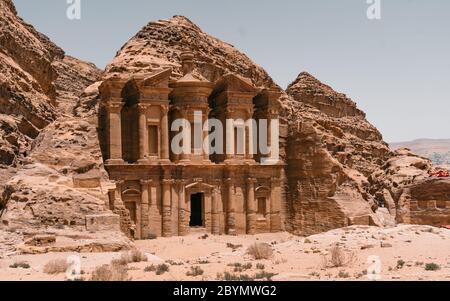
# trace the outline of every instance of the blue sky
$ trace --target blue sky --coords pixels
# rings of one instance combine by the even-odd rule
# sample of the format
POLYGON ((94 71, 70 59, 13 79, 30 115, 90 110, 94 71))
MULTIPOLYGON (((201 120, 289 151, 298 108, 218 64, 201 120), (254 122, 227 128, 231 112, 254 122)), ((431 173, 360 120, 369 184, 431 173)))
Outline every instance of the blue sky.
POLYGON ((381 0, 381 20, 368 20, 366 13, 368 5, 365 0, 280 0, 276 1, 260 0, 169 0, 163 1, 141 0, 114 1, 102 0, 81 0, 81 20, 69 20, 66 16, 67 0, 13 0, 21 17, 48 36, 69 54, 94 63, 102 69, 113 58, 117 50, 149 21, 169 18, 176 14, 186 16, 208 33, 232 44, 268 71, 277 83, 285 88, 302 71, 307 71, 340 92, 346 93, 366 112, 369 120, 380 129, 386 141, 403 141, 418 138, 450 138, 450 0, 381 0))

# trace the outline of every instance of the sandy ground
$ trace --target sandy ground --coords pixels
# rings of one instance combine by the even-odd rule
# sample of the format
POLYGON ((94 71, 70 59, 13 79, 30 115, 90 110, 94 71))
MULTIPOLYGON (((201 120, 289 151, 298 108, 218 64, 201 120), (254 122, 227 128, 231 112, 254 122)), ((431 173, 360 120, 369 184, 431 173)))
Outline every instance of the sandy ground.
MULTIPOLYGON (((402 226, 389 229, 358 226, 341 229, 305 238, 293 236, 287 233, 267 234, 252 236, 206 236, 202 233, 198 232, 186 237, 163 238, 136 242, 136 247, 148 256, 148 262, 133 263, 128 265, 128 275, 134 280, 222 280, 222 276, 226 271, 235 276, 244 275, 252 279, 263 271, 274 275, 272 280, 368 280, 376 276, 380 280, 450 280, 450 230, 434 228, 427 226, 402 226), (255 243, 269 243, 274 251, 272 258, 265 260, 256 260, 246 253, 247 247, 255 243), (332 267, 331 250, 337 243, 345 261, 342 266, 332 267), (146 267, 157 266, 164 263, 169 266, 169 271, 159 275, 152 271, 144 271, 146 267), (193 267, 199 267, 204 274, 195 277, 186 275, 193 267), (251 267, 235 272, 236 263, 243 265, 251 263, 251 267), (427 264, 436 264, 439 269, 435 271, 426 271, 427 264)), ((65 274, 51 275, 43 273, 43 266, 52 259, 65 259, 69 256, 76 255, 80 257, 84 280, 89 280, 91 272, 97 267, 121 257, 120 253, 77 254, 73 253, 51 253, 40 255, 18 255, 0 259, 0 280, 65 280, 65 274), (27 269, 9 267, 16 262, 26 262, 31 266, 27 269)))

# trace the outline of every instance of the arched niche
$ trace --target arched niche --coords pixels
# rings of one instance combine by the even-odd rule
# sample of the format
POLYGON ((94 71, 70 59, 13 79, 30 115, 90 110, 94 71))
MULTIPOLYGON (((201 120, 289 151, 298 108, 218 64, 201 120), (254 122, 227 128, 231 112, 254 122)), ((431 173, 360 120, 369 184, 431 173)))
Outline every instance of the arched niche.
POLYGON ((122 192, 122 200, 126 209, 129 211, 132 222, 136 224, 137 222, 138 217, 137 212, 138 206, 140 202, 141 198, 141 192, 137 190, 133 189, 129 189, 122 192))
POLYGON ((255 196, 257 204, 256 203, 257 215, 260 217, 264 217, 269 213, 270 209, 270 199, 271 191, 269 187, 263 186, 261 186, 255 189, 255 196))

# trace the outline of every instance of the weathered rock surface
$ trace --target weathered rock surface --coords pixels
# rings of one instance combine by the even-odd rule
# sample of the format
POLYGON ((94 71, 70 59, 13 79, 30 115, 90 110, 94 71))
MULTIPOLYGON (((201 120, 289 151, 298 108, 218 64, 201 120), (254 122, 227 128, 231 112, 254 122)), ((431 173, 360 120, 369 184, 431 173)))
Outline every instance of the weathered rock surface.
POLYGON ((202 76, 212 82, 216 81, 220 76, 231 72, 242 76, 252 81, 256 87, 266 87, 274 84, 267 72, 255 64, 245 55, 231 45, 209 35, 188 19, 182 16, 176 16, 169 20, 162 20, 149 23, 122 47, 112 62, 106 69, 106 73, 111 74, 148 72, 155 69, 168 67, 172 68, 174 80, 182 77, 180 54, 185 50, 193 51, 196 68, 202 76))
POLYGON ((376 214, 379 204, 370 192, 369 176, 380 169, 384 161, 390 157, 391 153, 378 130, 365 119, 365 114, 357 108, 356 104, 343 94, 336 92, 307 73, 301 73, 298 77, 287 89, 287 93, 290 97, 285 98, 285 117, 289 124, 289 135, 287 139, 286 160, 287 166, 286 173, 288 181, 287 196, 291 217, 287 218, 290 229, 295 232, 310 234, 355 224, 383 225, 376 214))
MULTIPOLYGON (((82 92, 89 86, 94 84, 100 77, 102 72, 93 65, 65 55, 63 51, 48 39, 18 17, 11 0, 0 0, 0 58, 1 62, 0 89, 0 200, 1 223, 8 229, 13 229, 18 234, 31 231, 40 231, 46 227, 65 228, 86 228, 86 215, 96 215, 108 213, 107 200, 107 188, 109 184, 103 164, 97 136, 97 118, 76 110, 80 98, 87 97, 82 92)), ((90 240, 93 249, 100 249, 98 242, 90 240)), ((70 247, 76 251, 76 242, 70 247)), ((106 249, 116 249, 112 246, 106 249)))
POLYGON ((58 118, 61 112, 70 108, 67 102, 75 103, 75 101, 86 87, 96 81, 100 75, 100 71, 93 65, 64 55, 64 51, 51 42, 47 37, 38 32, 30 25, 26 23, 18 16, 13 4, 10 0, 0 0, 0 168, 7 170, 8 166, 18 166, 23 158, 30 152, 33 141, 45 127, 58 118))
MULTIPOLYGON (((281 156, 286 163, 283 194, 285 198, 283 209, 285 229, 297 234, 312 234, 354 224, 377 225, 392 225, 396 221, 431 222, 425 218, 407 219, 413 215, 410 205, 417 199, 440 200, 437 210, 450 200, 445 181, 432 181, 427 178, 431 165, 428 160, 403 151, 393 153, 382 139, 382 135, 365 118, 365 114, 346 96, 323 84, 308 73, 301 73, 285 92, 276 85, 267 73, 231 45, 209 36, 185 17, 177 16, 169 20, 151 22, 122 47, 106 70, 104 77, 148 72, 165 67, 172 67, 174 80, 182 77, 180 53, 188 49, 194 53, 197 76, 215 82, 220 76, 231 72, 249 80, 257 87, 280 89, 282 106, 281 156), (420 192, 428 190, 419 185, 438 188, 439 196, 420 192)), ((0 129, 1 133, 0 150, 2 169, 0 181, 11 178, 0 202, 8 203, 3 219, 8 223, 38 227, 43 226, 83 225, 86 215, 105 214, 107 179, 97 136, 98 82, 100 73, 93 65, 65 56, 63 51, 16 16, 11 0, 0 0, 2 19, 0 36, 0 56, 2 72, 0 79, 0 129), (24 165, 18 172, 10 167, 24 165)))

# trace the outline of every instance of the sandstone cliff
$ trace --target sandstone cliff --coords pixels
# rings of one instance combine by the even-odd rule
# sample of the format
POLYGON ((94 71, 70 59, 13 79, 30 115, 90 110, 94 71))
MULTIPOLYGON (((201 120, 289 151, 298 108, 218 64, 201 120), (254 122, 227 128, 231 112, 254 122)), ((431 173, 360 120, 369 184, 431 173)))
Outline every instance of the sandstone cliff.
POLYGON ((287 164, 286 175, 283 179, 285 200, 283 211, 286 229, 299 234, 309 234, 357 223, 383 225, 376 213, 379 205, 374 195, 370 194, 370 184, 367 178, 373 173, 378 171, 391 154, 387 144, 383 142, 381 134, 365 120, 365 115, 356 105, 344 95, 336 92, 307 73, 302 73, 289 87, 287 91, 282 91, 264 70, 232 46, 208 35, 185 17, 176 16, 169 20, 151 22, 122 47, 112 62, 107 68, 105 76, 146 72, 163 67, 170 67, 174 70, 173 78, 178 79, 181 75, 180 53, 185 50, 193 51, 196 68, 200 75, 213 82, 221 75, 232 72, 250 80, 255 86, 264 88, 275 87, 281 90, 283 107, 282 120, 281 155, 287 164))
POLYGON ((75 114, 75 108, 80 98, 87 97, 82 91, 99 80, 102 72, 93 65, 65 55, 64 51, 20 18, 10 0, 0 0, 0 182, 0 197, 1 227, 12 229, 18 236, 28 233, 38 234, 48 227, 61 230, 68 226, 81 230, 85 227, 87 215, 94 214, 107 213, 107 176, 103 168, 103 163, 97 137, 97 119, 87 115, 75 114))
MULTIPOLYGON (((429 161, 409 153, 391 151, 376 128, 371 125, 353 101, 306 73, 302 73, 285 91, 278 87, 266 72, 231 45, 208 35, 185 17, 177 16, 171 19, 149 23, 118 51, 117 55, 105 71, 104 78, 115 75, 147 72, 163 67, 172 67, 174 80, 181 77, 180 53, 186 50, 194 52, 197 74, 213 82, 222 75, 231 72, 250 80, 255 86, 263 88, 278 88, 282 94, 282 112, 281 155, 287 164, 283 179, 285 200, 283 206, 284 223, 287 230, 297 234, 312 234, 353 224, 393 225, 394 221, 407 221, 411 211, 408 199, 425 197, 410 185, 423 185, 431 166, 429 161)), ((28 223, 37 227, 41 225, 82 225, 84 215, 105 211, 107 181, 96 131, 98 102, 99 72, 94 66, 64 55, 63 51, 18 18, 10 0, 0 0, 2 19, 8 18, 8 22, 2 22, 0 56, 2 69, 0 102, 7 104, 0 106, 1 138, 0 149, 3 166, 17 166, 19 170, 2 169, 3 180, 13 175, 0 199, 4 203, 8 200, 8 210, 4 216, 8 222, 28 223)), ((441 193, 438 197, 445 202, 448 195, 441 193)), ((438 187, 447 187, 439 181, 438 187)))

